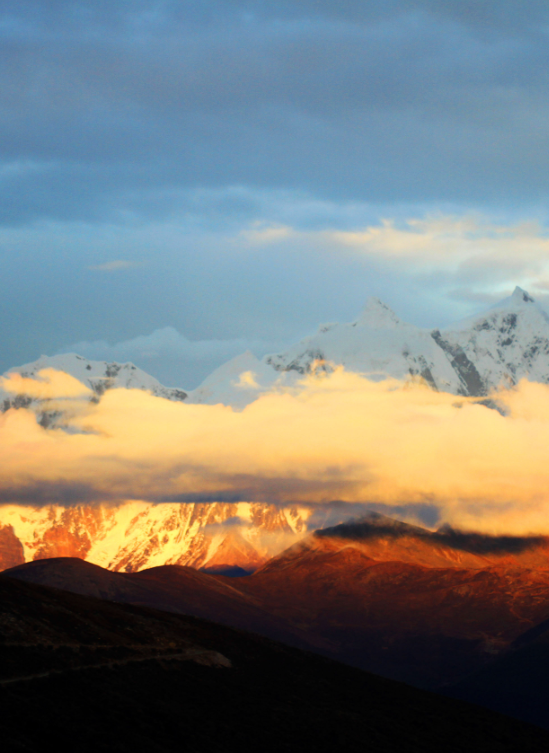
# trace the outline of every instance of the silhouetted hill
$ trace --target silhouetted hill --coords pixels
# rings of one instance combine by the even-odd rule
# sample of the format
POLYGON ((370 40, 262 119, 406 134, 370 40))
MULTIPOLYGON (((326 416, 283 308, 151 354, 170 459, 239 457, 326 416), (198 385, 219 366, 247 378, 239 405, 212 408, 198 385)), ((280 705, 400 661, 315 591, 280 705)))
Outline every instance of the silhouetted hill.
POLYGON ((415 689, 249 634, 197 619, 136 606, 118 604, 2 577, 0 587, 2 750, 9 751, 69 750, 78 753, 109 751, 120 753, 179 751, 215 752, 252 751, 392 751, 451 753, 466 750, 487 753, 536 752, 549 750, 549 736, 543 731, 477 707, 415 689))
POLYGON ((264 634, 277 639, 284 639, 300 647, 308 647, 309 643, 305 633, 288 625, 285 620, 278 618, 256 598, 239 590, 236 586, 241 579, 216 576, 187 567, 175 565, 166 565, 134 573, 113 572, 76 558, 55 558, 30 562, 3 572, 0 577, 7 576, 31 583, 35 583, 116 602, 147 606, 171 612, 199 617, 264 634))

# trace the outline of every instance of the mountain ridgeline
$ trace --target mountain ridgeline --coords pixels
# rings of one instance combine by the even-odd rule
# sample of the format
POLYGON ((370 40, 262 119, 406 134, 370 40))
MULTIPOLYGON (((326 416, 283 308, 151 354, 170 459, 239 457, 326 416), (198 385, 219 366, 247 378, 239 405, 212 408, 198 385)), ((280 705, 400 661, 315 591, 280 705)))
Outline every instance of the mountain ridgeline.
POLYGON ((198 388, 189 394, 189 401, 209 403, 222 402, 241 407, 275 384, 291 384, 306 374, 329 371, 337 366, 375 378, 421 379, 433 389, 463 396, 486 397, 499 386, 513 386, 522 378, 549 384, 549 316, 528 293, 517 287, 511 296, 485 312, 444 329, 427 330, 403 322, 384 304, 376 298, 370 298, 359 319, 350 323, 321 325, 317 332, 281 353, 266 356, 260 361, 250 353, 239 356, 217 370, 198 388), (251 371, 255 377, 246 390, 237 379, 239 373, 251 371))

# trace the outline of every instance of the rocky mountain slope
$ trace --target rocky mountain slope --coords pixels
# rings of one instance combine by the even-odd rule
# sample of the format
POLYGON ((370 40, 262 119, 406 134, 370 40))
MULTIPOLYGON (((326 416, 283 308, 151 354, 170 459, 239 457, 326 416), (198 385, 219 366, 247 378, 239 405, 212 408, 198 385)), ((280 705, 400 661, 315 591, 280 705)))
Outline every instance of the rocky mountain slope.
POLYGON ((250 577, 239 581, 238 587, 305 632, 315 640, 317 650, 334 651, 339 659, 387 676, 428 687, 438 687, 455 680, 490 662, 493 657, 506 652, 521 633, 549 618, 549 539, 542 537, 512 537, 468 536, 449 531, 434 533, 375 515, 361 522, 318 531, 277 556, 250 577))
POLYGON ((214 568, 236 566, 252 571, 305 534, 309 510, 294 508, 280 508, 260 503, 163 503, 130 502, 115 506, 87 506, 65 507, 60 506, 34 507, 19 505, 0 506, 0 569, 12 567, 23 562, 54 557, 79 557, 112 570, 129 572, 165 564, 189 565, 198 568, 214 568))

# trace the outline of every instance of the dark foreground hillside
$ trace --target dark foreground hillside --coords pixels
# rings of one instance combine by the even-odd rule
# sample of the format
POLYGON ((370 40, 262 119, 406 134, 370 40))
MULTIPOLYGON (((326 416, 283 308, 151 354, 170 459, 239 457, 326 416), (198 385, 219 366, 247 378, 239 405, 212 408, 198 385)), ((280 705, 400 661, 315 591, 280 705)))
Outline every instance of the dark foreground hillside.
POLYGON ((474 674, 446 690, 448 694, 458 698, 463 698, 549 729, 549 620, 527 631, 515 641, 508 652, 474 674))
POLYGON ((112 603, 2 577, 0 592, 2 751, 69 750, 73 753, 92 751, 182 751, 222 753, 228 751, 366 751, 372 752, 479 751, 549 751, 549 734, 486 710, 383 679, 260 637, 201 620, 142 607, 112 603))

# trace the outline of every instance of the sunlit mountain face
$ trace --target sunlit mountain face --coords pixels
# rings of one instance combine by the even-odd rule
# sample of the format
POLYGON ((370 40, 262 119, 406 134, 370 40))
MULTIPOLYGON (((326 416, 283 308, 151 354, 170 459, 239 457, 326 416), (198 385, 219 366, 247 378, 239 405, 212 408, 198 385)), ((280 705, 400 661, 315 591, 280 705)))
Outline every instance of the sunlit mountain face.
POLYGON ((12 567, 25 561, 56 557, 79 557, 112 570, 129 572, 165 564, 187 565, 198 568, 241 567, 246 573, 255 570, 273 555, 304 535, 309 510, 254 503, 172 503, 128 502, 116 505, 80 505, 73 507, 50 505, 40 507, 9 505, 2 508, 3 525, 0 531, 2 568, 12 567))
POLYGON ((317 332, 284 352, 258 360, 246 353, 217 370, 195 391, 165 387, 131 364, 92 362, 74 354, 41 359, 8 372, 2 379, 1 429, 5 462, 1 473, 0 554, 3 568, 38 558, 77 556, 111 569, 130 572, 167 563, 203 568, 238 567, 249 573, 317 527, 361 515, 368 506, 417 520, 429 510, 428 524, 495 534, 549 534, 545 453, 549 435, 549 317, 529 294, 517 287, 512 296, 480 315, 442 330, 426 331, 401 321, 378 299, 371 299, 355 323, 321 325, 317 332))

